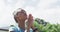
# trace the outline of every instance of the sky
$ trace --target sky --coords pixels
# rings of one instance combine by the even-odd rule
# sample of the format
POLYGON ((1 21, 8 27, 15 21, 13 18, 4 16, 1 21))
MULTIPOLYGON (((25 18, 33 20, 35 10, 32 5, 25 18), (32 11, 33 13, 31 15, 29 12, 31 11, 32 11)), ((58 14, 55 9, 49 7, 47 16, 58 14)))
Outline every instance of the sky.
POLYGON ((22 9, 26 10, 27 14, 31 14, 35 17, 33 18, 38 18, 43 19, 47 22, 51 22, 49 23, 54 24, 59 23, 60 25, 60 0, 0 0, 0 27, 8 26, 12 24, 15 25, 15 20, 13 18, 13 13, 16 9, 20 8, 24 8, 22 9))

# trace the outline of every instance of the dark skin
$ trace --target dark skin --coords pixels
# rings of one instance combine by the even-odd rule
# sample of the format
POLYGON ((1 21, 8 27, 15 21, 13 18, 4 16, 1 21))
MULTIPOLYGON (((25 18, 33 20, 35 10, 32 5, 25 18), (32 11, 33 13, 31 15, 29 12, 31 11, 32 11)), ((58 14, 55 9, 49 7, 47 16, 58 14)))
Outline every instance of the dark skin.
POLYGON ((29 28, 30 30, 30 28, 34 29, 33 20, 33 16, 30 14, 29 13, 28 22, 27 32, 30 32, 29 28))
POLYGON ((20 12, 16 15, 18 16, 15 16, 18 22, 18 26, 23 29, 25 29, 25 20, 28 19, 28 23, 27 32, 30 32, 29 28, 30 30, 30 28, 35 29, 33 23, 33 17, 30 13, 28 18, 27 19, 27 14, 21 13, 20 12))
POLYGON ((25 20, 27 19, 27 15, 25 15, 22 13, 18 13, 17 17, 16 17, 18 22, 18 26, 23 29, 25 29, 25 20))

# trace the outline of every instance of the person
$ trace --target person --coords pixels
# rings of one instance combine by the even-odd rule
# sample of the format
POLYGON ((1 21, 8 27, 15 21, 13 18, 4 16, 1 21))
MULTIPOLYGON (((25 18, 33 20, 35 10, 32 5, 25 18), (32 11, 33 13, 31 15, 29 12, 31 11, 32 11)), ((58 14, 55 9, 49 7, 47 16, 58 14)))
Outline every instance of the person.
POLYGON ((33 18, 32 14, 29 14, 28 18, 27 15, 26 11, 20 8, 19 7, 18 11, 17 11, 13 13, 14 17, 15 20, 18 25, 19 28, 18 31, 16 27, 15 26, 16 29, 11 29, 14 30, 9 32, 24 32, 25 30, 25 23, 27 19, 27 29, 26 27, 27 31, 28 32, 33 32, 33 30, 36 30, 33 24, 34 19, 33 18), (32 30, 29 29, 32 28, 32 30))

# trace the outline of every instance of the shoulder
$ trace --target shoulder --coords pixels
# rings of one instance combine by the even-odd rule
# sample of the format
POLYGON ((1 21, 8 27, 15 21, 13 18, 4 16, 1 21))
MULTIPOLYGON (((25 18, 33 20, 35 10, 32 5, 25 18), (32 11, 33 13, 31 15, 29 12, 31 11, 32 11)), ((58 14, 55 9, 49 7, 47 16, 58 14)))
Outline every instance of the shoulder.
POLYGON ((18 28, 16 27, 11 27, 10 26, 9 31, 18 31, 18 28))

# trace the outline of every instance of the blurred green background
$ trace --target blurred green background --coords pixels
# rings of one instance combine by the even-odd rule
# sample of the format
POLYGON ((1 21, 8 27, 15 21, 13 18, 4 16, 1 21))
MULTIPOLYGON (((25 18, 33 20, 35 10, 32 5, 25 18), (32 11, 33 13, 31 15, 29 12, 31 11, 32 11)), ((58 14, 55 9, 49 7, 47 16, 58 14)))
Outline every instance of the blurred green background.
POLYGON ((34 26, 38 29, 39 32, 60 32, 60 24, 56 23, 58 24, 52 24, 48 22, 44 21, 44 19, 36 18, 34 22, 34 26))

